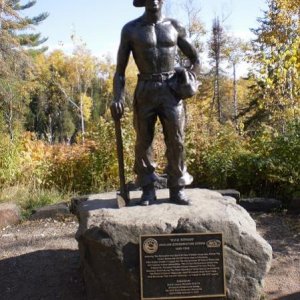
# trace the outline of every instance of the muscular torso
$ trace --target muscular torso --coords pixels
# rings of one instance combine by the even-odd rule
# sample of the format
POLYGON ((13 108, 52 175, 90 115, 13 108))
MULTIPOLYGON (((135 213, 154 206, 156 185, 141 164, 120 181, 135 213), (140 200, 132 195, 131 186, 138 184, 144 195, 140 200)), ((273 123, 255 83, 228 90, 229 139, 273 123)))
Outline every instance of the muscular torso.
POLYGON ((174 70, 175 59, 177 43, 178 33, 171 20, 166 19, 159 23, 153 24, 146 23, 140 18, 128 24, 127 25, 127 36, 130 48, 140 73, 157 73, 166 72, 174 70))
POLYGON ((125 71, 128 64, 130 53, 132 53, 140 73, 145 74, 155 74, 165 72, 174 71, 175 62, 175 58, 177 51, 177 46, 190 61, 192 66, 189 70, 196 74, 198 73, 200 65, 196 49, 187 41, 185 29, 180 23, 173 19, 164 18, 160 22, 154 23, 146 22, 145 15, 128 23, 123 27, 118 55, 116 70, 114 78, 114 103, 121 103, 125 101, 125 71))

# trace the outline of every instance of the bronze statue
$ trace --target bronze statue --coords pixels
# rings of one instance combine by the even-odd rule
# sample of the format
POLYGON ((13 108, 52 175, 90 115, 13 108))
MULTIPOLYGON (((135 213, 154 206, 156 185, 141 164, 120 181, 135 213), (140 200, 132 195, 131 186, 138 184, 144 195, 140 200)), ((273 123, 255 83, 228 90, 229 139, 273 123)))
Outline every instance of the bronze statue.
POLYGON ((163 0, 134 0, 133 5, 137 7, 145 7, 145 13, 140 17, 126 24, 122 29, 120 46, 118 52, 117 64, 114 79, 114 100, 111 105, 111 111, 114 119, 118 120, 122 117, 124 108, 125 71, 131 52, 139 71, 138 80, 134 97, 134 125, 136 133, 135 158, 134 170, 137 175, 137 184, 142 187, 143 192, 140 203, 142 205, 148 205, 156 199, 154 183, 158 179, 152 160, 152 144, 154 136, 155 124, 158 118, 162 125, 167 150, 166 155, 168 163, 166 170, 168 177, 168 187, 170 191, 170 202, 188 206, 190 202, 184 191, 185 186, 192 183, 193 178, 187 171, 184 161, 184 135, 185 117, 182 99, 188 98, 196 92, 197 88, 196 76, 199 71, 200 64, 196 49, 188 42, 185 29, 178 21, 163 16, 162 11, 163 0), (176 60, 177 46, 191 62, 191 68, 175 68, 176 60))

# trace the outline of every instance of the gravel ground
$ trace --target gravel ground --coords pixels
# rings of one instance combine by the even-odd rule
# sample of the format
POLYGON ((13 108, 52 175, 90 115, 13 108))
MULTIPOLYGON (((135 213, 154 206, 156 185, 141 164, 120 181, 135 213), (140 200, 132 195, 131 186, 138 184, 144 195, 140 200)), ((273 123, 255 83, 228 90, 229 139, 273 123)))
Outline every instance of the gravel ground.
MULTIPOLYGON (((79 267, 79 255, 76 241, 74 237, 78 226, 76 219, 72 217, 61 221, 49 219, 37 221, 27 221, 17 226, 6 228, 0 231, 0 300, 28 300, 43 299, 86 300, 84 286, 79 267)), ((300 216, 290 216, 283 214, 251 214, 257 223, 258 232, 273 246, 273 260, 272 267, 265 281, 265 299, 300 300, 300 216)))
POLYGON ((79 223, 74 218, 70 218, 60 222, 55 220, 48 219, 40 221, 26 222, 14 227, 4 229, 0 234, 0 299, 7 300, 38 300, 70 299, 74 300, 85 299, 84 286, 79 267, 79 255, 77 243, 74 237, 79 223))
POLYGON ((271 269, 266 278, 264 291, 267 299, 294 300, 300 300, 300 215, 287 215, 282 213, 280 214, 251 214, 257 224, 257 228, 259 232, 271 245, 273 249, 273 260, 271 269))

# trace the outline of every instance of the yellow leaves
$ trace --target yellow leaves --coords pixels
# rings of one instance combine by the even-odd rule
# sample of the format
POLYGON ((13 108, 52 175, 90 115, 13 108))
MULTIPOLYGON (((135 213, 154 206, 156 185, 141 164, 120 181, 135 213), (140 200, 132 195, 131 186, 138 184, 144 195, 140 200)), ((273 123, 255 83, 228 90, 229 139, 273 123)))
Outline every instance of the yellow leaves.
POLYGON ((83 49, 79 49, 71 56, 65 55, 62 51, 58 50, 53 51, 48 55, 40 54, 35 58, 36 74, 37 80, 42 79, 46 85, 48 80, 55 80, 62 84, 66 89, 79 88, 82 84, 86 90, 90 85, 92 79, 96 76, 97 70, 97 60, 87 51, 83 49))
POLYGON ((25 132, 23 135, 22 140, 22 144, 21 157, 23 166, 27 165, 31 165, 31 167, 35 167, 45 162, 50 155, 49 149, 47 149, 46 145, 43 141, 37 140, 35 134, 30 132, 25 132))
POLYGON ((57 71, 64 69, 66 59, 66 55, 60 50, 56 50, 52 52, 48 58, 48 62, 56 72, 57 71))
POLYGON ((261 111, 264 107, 264 104, 260 102, 258 105, 258 107, 261 111))
POLYGON ((136 78, 137 74, 138 74, 138 70, 136 65, 131 55, 130 57, 126 71, 126 78, 128 77, 132 77, 136 78))
POLYGON ((93 101, 92 98, 84 94, 81 94, 80 99, 81 97, 82 105, 83 115, 85 120, 88 121, 90 119, 93 105, 93 101))
MULTIPOLYGON (((97 60, 82 44, 75 49, 73 55, 67 55, 60 50, 56 50, 46 55, 42 54, 35 57, 35 76, 26 89, 27 94, 36 96, 41 107, 42 112, 46 117, 50 117, 52 123, 59 122, 60 126, 68 133, 67 139, 74 132, 77 116, 80 116, 82 124, 90 119, 93 105, 91 97, 93 80, 98 81, 99 65, 97 60), (62 118, 59 117, 61 112, 66 117, 62 118), (73 114, 75 110, 77 115, 73 114)), ((46 132, 50 135, 58 134, 56 128, 53 132, 46 132)), ((59 139, 63 138, 59 135, 59 139)), ((84 130, 84 125, 81 129, 84 130)))
POLYGON ((273 84, 273 82, 271 78, 266 78, 266 82, 265 80, 267 87, 268 88, 272 88, 273 84))
POLYGON ((299 79, 300 53, 300 39, 299 34, 300 30, 299 15, 299 8, 300 0, 295 1, 291 0, 275 0, 269 2, 269 11, 266 17, 258 35, 259 45, 262 50, 257 51, 257 62, 260 66, 260 70, 256 77, 258 89, 265 104, 258 109, 266 109, 271 118, 269 121, 273 124, 283 124, 296 116, 294 105, 299 107, 300 103, 299 95, 300 83, 299 79))
POLYGON ((137 77, 138 71, 137 67, 131 56, 126 70, 126 89, 129 94, 133 95, 137 81, 137 77))
POLYGON ((299 12, 300 2, 300 0, 276 0, 276 3, 283 9, 287 11, 295 13, 299 12))
POLYGON ((90 51, 89 51, 83 46, 78 46, 75 50, 73 54, 69 59, 70 69, 71 73, 70 74, 76 84, 84 85, 87 90, 88 87, 91 83, 91 81, 96 75, 98 63, 96 58, 91 55, 90 51), (70 67, 72 66, 73 68, 70 67))
MULTIPOLYGON (((84 145, 80 144, 71 145, 63 144, 51 145, 45 142, 38 140, 34 134, 29 132, 25 132, 18 142, 20 144, 19 148, 15 150, 14 162, 16 165, 16 169, 14 177, 14 184, 17 182, 23 184, 32 184, 51 188, 56 187, 62 189, 71 190, 75 185, 77 191, 81 191, 91 185, 90 178, 93 167, 97 169, 97 165, 93 163, 93 156, 100 152, 100 143, 87 139, 84 145)), ((7 180, 8 174, 1 175, 4 166, 0 158, 0 185, 3 178, 7 180)), ((3 145, 0 142, 0 154, 4 154, 1 150, 3 145)), ((104 152, 111 154, 110 150, 104 152)), ((99 170, 100 174, 102 174, 102 170, 99 170)), ((100 158, 105 159, 105 157, 100 158)))

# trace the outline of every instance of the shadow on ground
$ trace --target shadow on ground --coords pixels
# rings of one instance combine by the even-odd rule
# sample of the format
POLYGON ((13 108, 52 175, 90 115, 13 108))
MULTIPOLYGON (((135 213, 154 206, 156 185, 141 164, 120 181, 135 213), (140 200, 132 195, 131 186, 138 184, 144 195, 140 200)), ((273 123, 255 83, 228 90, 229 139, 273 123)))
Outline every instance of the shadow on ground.
POLYGON ((0 298, 3 300, 35 300, 39 299, 48 300, 58 299, 71 300, 86 300, 83 281, 79 268, 79 252, 74 250, 47 250, 43 251, 38 251, 16 257, 0 260, 0 298))
POLYGON ((282 297, 281 297, 276 300, 299 300, 300 298, 300 292, 298 292, 296 293, 282 297))

